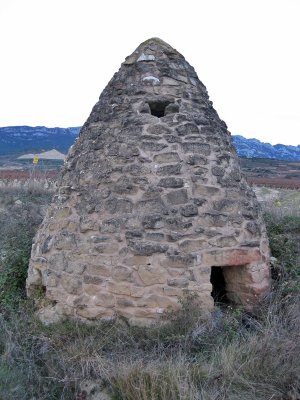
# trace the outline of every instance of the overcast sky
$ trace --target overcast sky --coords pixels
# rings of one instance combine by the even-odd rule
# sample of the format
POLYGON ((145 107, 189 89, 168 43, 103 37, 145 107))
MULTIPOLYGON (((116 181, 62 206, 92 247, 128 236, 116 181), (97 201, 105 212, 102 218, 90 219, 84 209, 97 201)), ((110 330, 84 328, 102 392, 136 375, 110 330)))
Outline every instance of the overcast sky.
POLYGON ((196 70, 200 79, 205 85, 219 115, 227 124, 232 134, 240 134, 248 138, 253 137, 265 142, 300 145, 300 0, 75 0, 0 0, 0 126, 18 125, 69 126, 79 126, 84 123, 105 86, 127 56, 143 41, 151 37, 160 37, 178 50, 196 70))

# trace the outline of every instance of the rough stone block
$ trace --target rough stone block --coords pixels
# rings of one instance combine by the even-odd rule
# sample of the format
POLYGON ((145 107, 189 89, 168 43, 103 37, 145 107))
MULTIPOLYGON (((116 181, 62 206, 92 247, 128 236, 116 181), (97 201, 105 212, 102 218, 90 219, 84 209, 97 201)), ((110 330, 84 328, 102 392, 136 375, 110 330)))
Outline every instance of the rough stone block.
POLYGON ((163 124, 157 124, 153 125, 149 125, 147 128, 147 132, 148 132, 153 135, 158 135, 162 136, 166 134, 169 134, 173 131, 167 126, 169 125, 163 124))
POLYGON ((141 143, 141 147, 144 151, 153 152, 157 152, 162 150, 167 147, 167 144, 163 143, 144 141, 141 143))
POLYGON ((142 219, 142 226, 146 229, 159 229, 163 227, 164 225, 164 223, 161 215, 157 214, 153 214, 155 215, 145 215, 142 219))
POLYGON ((202 185, 200 184, 195 183, 193 186, 193 193, 195 196, 206 197, 210 198, 210 196, 213 196, 220 193, 220 188, 213 186, 202 185))
POLYGON ((82 278, 69 274, 65 274, 65 273, 61 275, 61 277, 60 282, 65 291, 70 294, 77 294, 81 292, 82 288, 82 278))
POLYGON ((132 298, 122 296, 124 297, 118 297, 116 300, 116 305, 122 308, 127 307, 137 307, 136 302, 133 301, 132 298))
POLYGON ((214 176, 218 176, 223 177, 225 173, 225 172, 224 168, 223 168, 219 166, 215 166, 213 167, 212 167, 211 171, 214 176))
POLYGON ((237 246, 238 242, 234 236, 222 236, 224 237, 217 238, 215 243, 216 243, 217 246, 222 247, 233 247, 237 246))
POLYGON ((199 130, 196 124, 190 123, 185 123, 187 124, 179 125, 176 129, 176 130, 180 136, 193 135, 199 135, 199 130))
POLYGON ((258 249, 246 249, 222 249, 218 250, 213 250, 207 251, 202 254, 203 260, 203 264, 214 266, 232 266, 249 264, 255 262, 261 261, 261 255, 258 249))
POLYGON ((145 296, 146 295, 152 294, 163 295, 163 285, 161 284, 153 284, 155 285, 143 286, 132 286, 131 292, 131 296, 134 298, 140 298, 145 296))
POLYGON ((168 153, 164 153, 158 154, 154 156, 154 162, 159 163, 171 163, 180 161, 180 157, 179 157, 178 153, 174 152, 170 152, 168 153))
POLYGON ((130 283, 114 282, 107 282, 107 290, 112 293, 120 295, 128 295, 128 297, 131 293, 131 289, 132 285, 130 283))
POLYGON ((167 194, 166 197, 167 201, 172 205, 178 205, 186 203, 188 200, 187 190, 185 189, 178 189, 180 190, 175 190, 167 194))
POLYGON ((113 189, 115 193, 123 195, 124 194, 128 194, 133 195, 131 194, 136 194, 138 190, 138 188, 137 186, 133 184, 132 179, 131 179, 127 176, 121 176, 117 181, 115 185, 113 185, 113 189))
POLYGON ((185 231, 193 226, 193 224, 190 220, 188 221, 180 217, 178 217, 174 216, 176 217, 167 218, 165 221, 165 223, 166 227, 172 230, 174 230, 181 231, 181 230, 185 231))
POLYGON ((174 287, 184 288, 188 286, 189 285, 189 281, 188 278, 184 277, 180 277, 178 278, 170 278, 167 280, 167 284, 170 286, 176 286, 174 287))
POLYGON ((169 255, 165 258, 164 258, 160 261, 160 265, 166 268, 170 267, 171 268, 188 268, 186 267, 191 266, 194 264, 195 256, 191 254, 177 254, 175 255, 169 255))
POLYGON ((122 199, 112 198, 106 201, 106 208, 111 214, 115 214, 117 213, 121 214, 126 213, 131 213, 132 211, 133 206, 131 201, 126 199, 122 199))
POLYGON ((166 116, 170 114, 174 114, 179 112, 179 105, 174 103, 172 103, 168 105, 165 109, 165 114, 166 116))
POLYGON ((105 291, 104 293, 99 293, 94 296, 93 297, 93 302, 95 306, 98 306, 108 308, 112 308, 114 307, 116 303, 116 299, 115 296, 105 291))
POLYGON ((60 275, 59 277, 55 272, 48 269, 46 270, 44 270, 43 273, 42 273, 44 286, 49 287, 57 287, 59 283, 60 279, 60 275))
POLYGON ((109 243, 98 244, 94 246, 94 250, 99 253, 102 254, 116 254, 118 251, 120 247, 119 243, 113 243, 109 242, 109 243))
POLYGON ((84 275, 83 278, 83 282, 86 284, 101 285, 103 282, 103 278, 102 278, 98 276, 84 275))
POLYGON ((192 154, 188 155, 186 162, 191 165, 195 166, 200 165, 206 165, 208 162, 207 158, 202 156, 202 155, 195 154, 192 154))
POLYGON ((155 232, 150 232, 146 233, 146 240, 155 241, 157 241, 162 242, 164 239, 164 235, 163 233, 155 232))
POLYGON ((146 286, 150 285, 161 284, 165 283, 167 279, 167 274, 166 269, 162 267, 157 265, 143 265, 138 268, 138 273, 142 281, 146 286))
POLYGON ((72 213, 72 209, 69 207, 65 207, 57 209, 56 213, 56 217, 57 219, 61 219, 68 218, 72 213))
POLYGON ((158 175, 177 175, 181 173, 181 164, 171 164, 169 165, 165 165, 157 168, 157 171, 156 171, 158 175))
POLYGON ((131 268, 125 266, 119 265, 112 268, 112 276, 115 281, 115 282, 126 281, 131 282, 133 278, 133 272, 131 268))
POLYGON ((115 233, 121 230, 121 227, 126 223, 126 219, 122 218, 112 218, 110 219, 106 219, 102 221, 102 226, 100 227, 100 231, 103 233, 115 233))
POLYGON ((165 253, 168 249, 168 245, 164 244, 163 245, 158 243, 149 242, 145 242, 138 240, 129 240, 128 243, 129 248, 132 250, 133 254, 145 256, 154 254, 155 253, 165 253))
POLYGON ((181 144, 184 151, 187 152, 197 153, 202 155, 206 156, 210 155, 211 152, 210 145, 205 143, 193 142, 185 142, 181 144))
POLYGON ((27 287, 29 290, 30 292, 30 289, 36 287, 41 286, 42 282, 42 275, 40 271, 40 270, 35 268, 31 265, 29 268, 28 276, 27 281, 27 287))
POLYGON ((180 188, 184 186, 184 182, 182 178, 170 177, 166 178, 161 178, 157 185, 165 188, 180 188))
POLYGON ((183 242, 179 243, 179 247, 181 251, 183 251, 187 253, 195 252, 199 252, 207 247, 207 243, 206 240, 202 239, 196 239, 192 240, 184 240, 183 242))
POLYGON ((99 260, 99 264, 95 264, 89 263, 90 264, 86 265, 85 272, 87 275, 102 277, 109 277, 111 274, 111 268, 110 266, 101 264, 101 261, 103 260, 99 260))
POLYGON ((180 212, 182 216, 187 217, 192 217, 197 215, 198 213, 198 207, 196 205, 192 204, 187 204, 187 205, 180 207, 180 212))
POLYGON ((165 213, 167 209, 165 204, 164 203, 161 198, 157 198, 155 199, 144 200, 137 202, 137 203, 135 207, 136 212, 140 215, 154 214, 165 213))
POLYGON ((172 309, 179 308, 179 305, 177 300, 173 298, 169 298, 165 296, 160 296, 155 294, 151 294, 149 295, 144 297, 138 300, 137 301, 137 305, 138 307, 161 308, 165 309, 172 308, 172 309))
POLYGON ((177 296, 175 297, 179 298, 183 296, 183 292, 182 288, 176 287, 165 286, 163 289, 163 293, 167 296, 177 296))
POLYGON ((108 308, 104 308, 97 306, 91 307, 93 306, 81 306, 83 307, 78 307, 76 310, 76 315, 83 318, 93 320, 101 318, 104 319, 112 319, 115 315, 114 311, 113 310, 108 308))
POLYGON ((152 256, 142 256, 132 255, 134 256, 129 256, 123 259, 123 264, 127 266, 136 267, 140 266, 141 265, 146 265, 152 262, 152 256))

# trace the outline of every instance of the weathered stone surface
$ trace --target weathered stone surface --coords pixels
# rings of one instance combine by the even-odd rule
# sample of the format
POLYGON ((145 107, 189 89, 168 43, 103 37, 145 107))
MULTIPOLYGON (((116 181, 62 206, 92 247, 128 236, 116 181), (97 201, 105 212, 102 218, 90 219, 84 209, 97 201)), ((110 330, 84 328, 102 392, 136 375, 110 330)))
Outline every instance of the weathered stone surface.
POLYGON ((118 282, 115 282, 112 281, 107 283, 107 290, 112 293, 116 294, 125 295, 130 295, 131 293, 131 284, 127 283, 118 282))
POLYGON ((180 157, 179 157, 178 153, 174 152, 169 152, 171 153, 164 153, 158 154, 154 156, 154 161, 158 163, 171 163, 180 161, 180 157))
POLYGON ((218 176, 222 176, 220 177, 224 176, 225 172, 224 168, 223 168, 219 166, 213 166, 211 170, 213 175, 218 176))
POLYGON ((252 308, 269 288, 269 249, 260 209, 254 194, 242 177, 226 125, 214 110, 205 88, 194 71, 181 54, 159 39, 154 38, 143 43, 126 60, 104 90, 81 131, 79 139, 69 153, 59 179, 59 187, 47 214, 34 240, 27 281, 27 294, 32 297, 40 287, 53 306, 39 312, 43 322, 60 320, 65 315, 82 319, 112 318, 121 315, 136 324, 147 324, 158 319, 169 308, 176 309, 184 290, 197 292, 199 308, 210 311, 215 301, 211 295, 214 286, 212 268, 222 268, 228 297, 233 302, 252 308))
POLYGON ((181 171, 181 165, 179 164, 171 164, 173 165, 168 165, 162 166, 158 168, 157 169, 157 174, 160 175, 179 175, 181 171))
POLYGON ((111 268, 107 265, 100 264, 95 265, 91 262, 86 265, 85 271, 87 275, 97 276, 104 277, 109 277, 111 273, 111 268))
POLYGON ((132 240, 128 242, 130 248, 135 255, 143 255, 141 256, 147 255, 151 255, 155 253, 163 253, 167 251, 168 249, 168 245, 162 245, 157 243, 145 242, 137 240, 135 241, 132 240))
POLYGON ((197 239, 193 240, 186 240, 182 242, 179 244, 179 248, 183 251, 187 252, 187 253, 200 251, 202 249, 206 247, 207 247, 207 242, 203 239, 197 239))
POLYGON ((238 244, 237 239, 233 236, 224 236, 219 238, 215 241, 215 242, 217 246, 224 247, 234 247, 238 244))
POLYGON ((189 282, 188 278, 182 277, 178 277, 180 278, 171 278, 167 280, 167 282, 169 286, 173 286, 183 288, 188 286, 189 282))
POLYGON ((60 279, 61 284, 65 291, 70 294, 76 294, 80 293, 82 285, 82 279, 76 276, 69 274, 62 274, 61 278, 60 279))
POLYGON ((115 266, 112 270, 112 276, 114 280, 118 282, 119 281, 132 281, 132 278, 133 272, 131 268, 125 266, 117 265, 119 266, 115 266))
POLYGON ((196 205, 192 204, 188 204, 186 205, 181 207, 180 210, 181 215, 186 216, 184 217, 189 217, 196 216, 198 213, 198 207, 196 205))
POLYGON ((190 123, 185 123, 187 124, 179 125, 176 129, 176 130, 180 136, 195 135, 199 135, 199 130, 197 126, 197 125, 190 123))
POLYGON ((233 249, 227 250, 221 249, 223 250, 214 250, 208 251, 203 254, 203 263, 214 266, 229 266, 244 265, 249 264, 253 262, 257 262, 261 261, 261 255, 259 249, 233 249))
POLYGON ((159 266, 155 265, 147 265, 143 266, 140 266, 138 270, 139 275, 141 279, 146 286, 151 285, 157 284, 161 284, 166 282, 167 274, 165 269, 159 266))
POLYGON ((103 233, 114 233, 120 231, 126 220, 122 218, 112 218, 110 219, 106 219, 102 221, 102 226, 100 227, 100 231, 103 233))
POLYGON ((168 105, 165 109, 165 115, 174 114, 178 112, 179 112, 179 105, 174 103, 172 103, 168 105))
POLYGON ((179 189, 181 190, 172 191, 169 193, 168 193, 166 197, 168 202, 172 205, 178 205, 186 203, 188 200, 187 190, 185 189, 179 189))
POLYGON ((198 153, 202 155, 207 156, 211 153, 210 145, 206 143, 196 142, 183 142, 182 145, 183 150, 186 152, 198 153))
POLYGON ((167 125, 159 124, 155 124, 157 125, 152 125, 148 126, 147 130, 150 134, 157 135, 171 134, 172 132, 172 131, 167 125))
POLYGON ((163 227, 164 225, 161 215, 157 214, 153 214, 155 215, 146 215, 142 220, 142 226, 146 229, 159 229, 163 227))
POLYGON ((174 217, 172 218, 167 218, 165 221, 165 225, 168 229, 172 230, 183 231, 181 230, 185 231, 193 226, 193 224, 192 222, 180 217, 174 217))
POLYGON ((167 147, 168 146, 164 143, 160 143, 147 141, 143 141, 141 144, 141 149, 147 151, 151 152, 155 152, 160 151, 167 147))
POLYGON ((208 198, 210 197, 208 196, 216 195, 221 190, 217 187, 204 185, 198 184, 194 184, 193 189, 195 197, 196 196, 205 196, 208 198))
POLYGON ((203 156, 196 154, 192 154, 194 155, 189 155, 187 158, 187 164, 194 165, 206 165, 208 162, 207 158, 206 158, 203 156))
POLYGON ((84 275, 83 282, 86 284, 100 285, 103 281, 103 279, 102 278, 98 276, 84 275))
POLYGON ((184 182, 182 178, 170 177, 166 178, 161 178, 157 185, 165 188, 180 188, 184 186, 184 182))
POLYGON ((104 319, 110 319, 114 317, 114 313, 113 309, 105 307, 95 306, 79 306, 76 311, 76 315, 85 319, 89 320, 93 320, 101 318, 104 319))
POLYGON ((164 213, 167 208, 162 200, 163 199, 157 198, 159 199, 153 199, 138 201, 135 208, 138 214, 142 214, 155 213, 164 213))
POLYGON ((119 214, 126 213, 131 213, 132 211, 132 203, 130 200, 118 198, 112 198, 108 200, 107 199, 106 206, 107 211, 111 213, 112 214, 121 213, 119 214))
POLYGON ((169 307, 174 309, 175 308, 179 308, 179 305, 176 299, 167 297, 165 296, 160 296, 153 294, 151 294, 137 301, 137 306, 140 307, 146 307, 168 309, 169 307))
POLYGON ((151 240, 160 241, 160 242, 164 240, 164 235, 163 233, 155 232, 150 232, 146 233, 146 239, 151 240))
POLYGON ((166 258, 165 259, 161 260, 160 264, 165 267, 180 268, 185 268, 194 264, 195 257, 193 255, 189 254, 177 254, 175 255, 170 255, 166 258))

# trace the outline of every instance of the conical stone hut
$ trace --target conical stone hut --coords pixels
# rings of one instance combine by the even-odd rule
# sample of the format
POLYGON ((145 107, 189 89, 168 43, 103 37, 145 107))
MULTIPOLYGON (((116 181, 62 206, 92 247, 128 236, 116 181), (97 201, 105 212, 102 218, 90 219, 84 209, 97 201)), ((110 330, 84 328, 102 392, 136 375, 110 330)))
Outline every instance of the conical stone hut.
POLYGON ((181 54, 160 39, 154 38, 141 44, 125 61, 104 90, 83 127, 75 145, 71 148, 59 179, 57 193, 34 240, 27 281, 28 296, 43 292, 51 304, 41 309, 40 315, 46 322, 66 315, 84 319, 109 318, 120 315, 135 323, 145 324, 157 319, 166 309, 178 308, 178 298, 187 290, 197 294, 200 308, 211 310, 215 301, 227 301, 250 309, 256 306, 269 287, 269 247, 259 206, 254 193, 241 174, 238 159, 225 123, 219 118, 209 98, 205 87, 199 80, 196 73, 181 54))

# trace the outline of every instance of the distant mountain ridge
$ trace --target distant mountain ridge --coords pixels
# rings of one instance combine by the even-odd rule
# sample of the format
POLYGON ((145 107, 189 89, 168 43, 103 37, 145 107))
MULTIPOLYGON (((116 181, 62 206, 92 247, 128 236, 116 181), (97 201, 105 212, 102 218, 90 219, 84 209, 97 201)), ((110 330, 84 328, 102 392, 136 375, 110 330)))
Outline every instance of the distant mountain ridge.
MULTIPOLYGON (((58 128, 60 127, 49 128, 42 126, 33 127, 27 126, 10 126, 8 127, 0 127, 0 155, 38 152, 52 149, 54 148, 61 152, 66 153, 75 140, 79 133, 81 127, 58 128)), ((247 139, 239 135, 232 135, 233 143, 239 156, 250 158, 268 158, 291 161, 294 160, 300 161, 300 145, 294 146, 280 144, 272 145, 268 143, 264 143, 256 139, 247 139)))
POLYGON ((75 140, 79 133, 80 127, 59 128, 60 127, 49 128, 42 126, 31 127, 29 126, 11 126, 7 127, 0 127, 0 155, 26 153, 38 152, 52 149, 54 148, 61 152, 66 153, 75 140))
POLYGON ((300 161, 300 145, 296 146, 286 145, 281 144, 271 145, 272 144, 262 142, 256 139, 247 139, 242 136, 238 135, 232 135, 233 143, 239 156, 241 157, 254 158, 268 158, 280 160, 284 160, 291 161, 295 160, 300 161))

